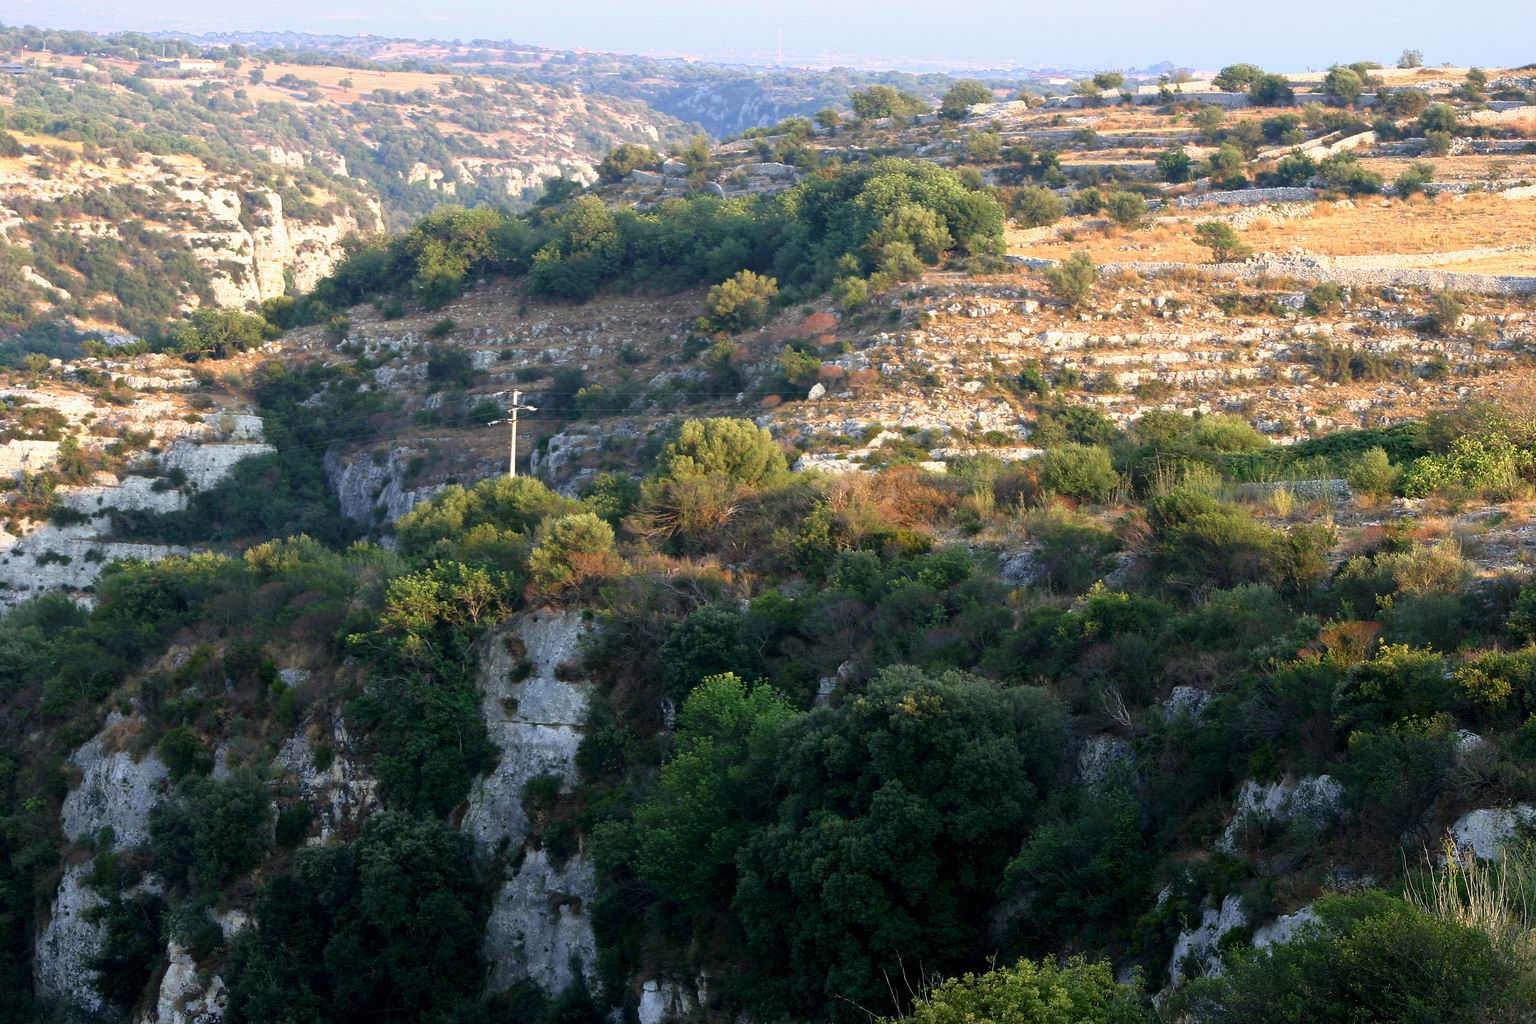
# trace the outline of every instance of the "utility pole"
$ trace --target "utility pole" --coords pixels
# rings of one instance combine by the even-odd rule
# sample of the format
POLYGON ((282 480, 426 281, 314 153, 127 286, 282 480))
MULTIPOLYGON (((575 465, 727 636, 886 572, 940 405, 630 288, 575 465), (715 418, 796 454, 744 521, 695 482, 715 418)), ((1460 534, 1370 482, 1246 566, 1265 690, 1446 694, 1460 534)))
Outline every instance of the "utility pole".
POLYGON ((516 477, 516 459, 518 416, 518 412, 537 412, 537 407, 521 404, 522 393, 518 390, 511 391, 512 399, 508 418, 493 421, 488 425, 510 424, 509 463, 509 476, 516 477))

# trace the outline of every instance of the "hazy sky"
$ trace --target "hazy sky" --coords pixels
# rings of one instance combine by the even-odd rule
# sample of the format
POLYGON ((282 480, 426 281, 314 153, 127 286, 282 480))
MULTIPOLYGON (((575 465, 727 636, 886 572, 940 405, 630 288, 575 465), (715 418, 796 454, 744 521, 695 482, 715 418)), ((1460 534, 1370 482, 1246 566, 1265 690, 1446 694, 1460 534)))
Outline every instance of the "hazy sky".
POLYGON ((1246 59, 1288 71, 1323 66, 1337 60, 1393 60, 1404 47, 1420 48, 1430 63, 1516 65, 1536 61, 1536 0, 1479 0, 1461 5, 1415 0, 1284 0, 1260 4, 1235 0, 1059 0, 749 0, 447 0, 269 0, 211 3, 206 0, 0 0, 0 22, 98 30, 161 29, 189 32, 259 29, 437 38, 486 38, 624 52, 665 52, 717 57, 728 52, 771 54, 782 30, 786 58, 836 52, 891 58, 1061 65, 1088 68, 1142 66, 1163 60, 1200 68, 1246 59))

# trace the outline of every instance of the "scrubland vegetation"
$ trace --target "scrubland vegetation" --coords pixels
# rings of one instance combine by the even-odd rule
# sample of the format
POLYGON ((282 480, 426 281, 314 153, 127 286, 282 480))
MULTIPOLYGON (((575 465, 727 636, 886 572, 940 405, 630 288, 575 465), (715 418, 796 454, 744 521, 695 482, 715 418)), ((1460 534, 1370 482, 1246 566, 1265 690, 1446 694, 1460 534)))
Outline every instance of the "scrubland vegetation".
MULTIPOLYGON (((101 941, 85 966, 108 1019, 138 1015, 156 999, 170 947, 223 987, 228 1024, 376 1021, 572 1024, 636 1018, 648 978, 687 980, 698 1020, 797 1021, 1516 1024, 1536 1005, 1536 856, 1527 818, 1491 864, 1444 840, 1463 815, 1536 803, 1536 584, 1529 540, 1536 489, 1536 421, 1527 405, 1465 399, 1417 419, 1275 444, 1229 404, 1114 418, 1096 401, 1120 386, 1061 364, 962 382, 1005 391, 1018 431, 949 431, 966 449, 935 465, 936 429, 851 423, 871 443, 832 473, 793 465, 819 443, 809 426, 789 445, 749 415, 848 377, 837 322, 914 337, 937 313, 904 316, 895 293, 942 274, 998 284, 1060 325, 1181 310, 1105 299, 1129 273, 1101 267, 1100 249, 1155 240, 1161 185, 956 127, 997 94, 984 82, 949 88, 930 124, 963 158, 956 168, 880 152, 845 161, 813 152, 812 131, 877 134, 930 115, 927 100, 889 83, 854 91, 847 106, 748 140, 803 176, 770 191, 728 198, 699 188, 715 150, 678 146, 689 194, 615 205, 605 194, 665 158, 638 143, 613 150, 592 190, 556 180, 529 209, 444 206, 393 235, 358 238, 315 288, 246 310, 182 309, 155 290, 133 306, 157 327, 114 356, 170 352, 249 392, 272 446, 171 511, 110 512, 117 538, 205 549, 108 565, 89 593, 21 602, 0 621, 0 1017, 72 1022, 81 1012, 34 990, 35 943, 67 872, 81 872, 101 941), (579 486, 559 490, 531 476, 443 480, 390 523, 341 516, 326 453, 390 438, 417 377, 439 404, 414 409, 413 425, 442 426, 481 372, 448 310, 484 281, 527 304, 684 293, 690 311, 669 342, 687 373, 663 428, 596 453, 579 486), (498 765, 497 729, 523 712, 513 697, 485 706, 488 663, 529 679, 535 657, 507 628, 551 612, 579 620, 584 640, 551 681, 582 683, 573 778, 535 773, 516 795, 528 841, 477 849, 464 824, 477 788, 498 765), (524 978, 488 998, 486 932, 502 884, 533 857, 556 873, 578 862, 595 876, 590 901, 541 890, 548 912, 590 919, 597 959, 559 992, 524 978), (82 780, 73 752, 102 734, 166 770, 142 843, 121 847, 111 828, 65 839, 60 809, 82 780), (289 757, 298 744, 314 773, 366 779, 367 811, 327 832, 289 757), (418 376, 352 337, 353 316, 375 326, 423 313, 418 376), (1064 257, 1023 288, 1003 260, 1007 218, 1064 257), (748 381, 732 362, 759 328, 772 382, 748 381), (1318 798, 1291 814, 1261 804, 1305 785, 1318 798), (303 336, 306 354, 254 352, 288 330, 303 336), (824 342, 774 332, 796 308, 824 342), (1241 914, 1203 949, 1191 936, 1241 914)), ((1377 195, 1387 180, 1352 153, 1257 155, 1370 125, 1356 108, 1380 67, 1338 65, 1321 82, 1328 104, 1293 115, 1290 80, 1240 63, 1215 82, 1265 110, 1253 119, 1167 96, 1167 114, 1193 124, 1203 152, 1173 144, 1147 161, 1171 187, 1317 184, 1337 197, 1377 195)), ((1222 291, 1190 274, 1213 298, 1209 319, 1298 321, 1335 315, 1362 295, 1331 284, 1222 291)), ((634 409, 531 345, 509 380, 552 382, 537 399, 547 427, 634 409)), ((1297 332, 1294 365, 1326 386, 1386 381, 1412 365, 1343 336, 1297 332)), ((1435 288, 1414 337, 1487 339, 1463 295, 1435 288)), ((1177 228, 1202 262, 1249 257, 1251 230, 1211 220, 1177 228)), ((1390 132, 1449 133, 1459 109, 1396 95, 1390 132)), ((4 442, 60 440, 63 416, 8 401, 4 442)), ((117 247, 36 251, 81 269, 159 243, 129 236, 117 247)), ((66 447, 44 493, 105 468, 66 447)), ((1105 71, 1076 90, 1090 110, 1112 103, 1125 78, 1105 71)), ((478 427, 503 414, 487 387, 464 417, 478 427)), ((1433 172, 1411 164, 1393 187, 1417 196, 1433 172)), ((132 259, 116 259, 109 286, 132 293, 132 259)), ((22 277, 13 252, 0 261, 0 283, 22 277)), ((1159 380, 1134 385, 1156 405, 1159 380)))
MULTIPOLYGON (((229 942, 193 931, 183 938, 226 960, 232 1020, 366 1019, 374 1006, 498 1019, 501 1012, 584 1020, 602 994, 573 992, 541 1011, 472 1004, 475 949, 488 898, 449 819, 493 757, 474 692, 478 636, 518 610, 550 604, 591 609, 599 624, 585 661, 598 686, 574 792, 558 796, 550 849, 590 848, 601 878, 595 917, 607 986, 660 959, 692 963, 720 978, 717 1005, 794 1018, 855 1015, 852 1004, 946 1021, 980 1005, 1010 1021, 1050 1020, 1059 999, 1081 1020, 1150 1020, 1141 990, 1109 981, 1110 963, 1160 979, 1176 934, 1207 896, 1280 911, 1322 890, 1340 862, 1375 879, 1377 889, 1318 901, 1316 929, 1288 944, 1233 957, 1226 976, 1188 984, 1163 1012, 1181 1020, 1361 1020, 1506 1020, 1529 995, 1528 945, 1412 899, 1431 822, 1470 804, 1531 798, 1528 718, 1536 708, 1536 584, 1520 572, 1478 574, 1453 542, 1382 533, 1335 562, 1327 519, 1277 524, 1270 508, 1228 500, 1247 468, 1280 455, 1238 421, 1148 417, 1127 433, 1080 424, 1042 459, 1011 466, 979 459, 946 479, 898 465, 870 478, 789 474, 779 446, 744 420, 687 422, 638 487, 602 476, 579 501, 510 477, 450 489, 399 521, 396 548, 331 548, 301 535, 245 551, 109 568, 89 610, 56 596, 18 607, 1 633, 11 766, 6 834, 8 950, 23 970, 36 893, 48 891, 61 755, 127 699, 145 720, 135 743, 171 764, 178 796, 155 816, 147 850, 97 856, 90 883, 108 900, 108 944, 98 963, 103 994, 128 1006, 147 979, 158 944, 211 899, 251 906, 260 927, 229 942), (364 740, 387 810, 344 844, 284 853, 304 831, 304 804, 242 772, 211 778, 213 744, 259 749, 319 706, 338 701, 364 740), (1213 855, 1226 807, 1240 782, 1323 773, 1345 782, 1337 818, 1249 832, 1213 855), (1028 539, 1032 581, 1007 580, 957 538, 1002 530, 1028 539), (1092 780, 1073 772, 1067 754, 1086 732, 1126 739, 1126 757, 1092 780), (277 677, 272 658, 303 643, 328 667, 297 688, 277 677), (1195 718, 1160 703, 1172 684, 1199 686, 1212 698, 1195 718), (914 988, 891 1003, 889 980, 906 966, 914 988), (1479 734, 1476 760, 1460 752, 1459 728, 1479 734), (153 898, 135 886, 147 871, 166 883, 153 898), (663 704, 677 707, 675 730, 660 730, 663 704), (1299 974, 1310 986, 1275 1003, 1299 974)), ((1532 493, 1533 424, 1489 409, 1396 431, 1331 437, 1283 456, 1351 475, 1363 491, 1425 493, 1441 502, 1532 493)), ((237 477, 209 500, 261 484, 237 477)))

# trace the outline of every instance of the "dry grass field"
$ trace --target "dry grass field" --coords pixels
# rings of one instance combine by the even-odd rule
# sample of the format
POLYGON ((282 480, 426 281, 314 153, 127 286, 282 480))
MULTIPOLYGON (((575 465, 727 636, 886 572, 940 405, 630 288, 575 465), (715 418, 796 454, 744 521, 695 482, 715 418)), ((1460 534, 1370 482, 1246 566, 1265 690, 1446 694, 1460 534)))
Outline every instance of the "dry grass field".
MULTIPOLYGON (((1279 252, 1301 249, 1320 255, 1355 256, 1391 254, 1432 256, 1469 249, 1536 245, 1536 199, 1508 200, 1496 195, 1442 196, 1433 198, 1417 197, 1408 200, 1367 197, 1347 206, 1319 203, 1309 216, 1280 221, 1263 220, 1239 232, 1244 243, 1257 252, 1279 252)), ((1209 251, 1195 240, 1193 223, 1180 214, 1152 219, 1146 228, 1127 230, 1106 225, 1100 218, 1077 218, 1060 222, 1055 239, 1029 241, 1030 232, 1010 231, 1009 253, 1018 256, 1058 259, 1078 250, 1086 250, 1098 262, 1137 260, 1180 262, 1209 261, 1209 251)), ((1514 254, 1482 260, 1455 262, 1454 269, 1488 273, 1526 273, 1536 269, 1536 256, 1514 254)), ((1190 212, 1194 218, 1219 212, 1214 206, 1190 212)), ((1424 267, 1439 267, 1444 261, 1425 259, 1424 267)))

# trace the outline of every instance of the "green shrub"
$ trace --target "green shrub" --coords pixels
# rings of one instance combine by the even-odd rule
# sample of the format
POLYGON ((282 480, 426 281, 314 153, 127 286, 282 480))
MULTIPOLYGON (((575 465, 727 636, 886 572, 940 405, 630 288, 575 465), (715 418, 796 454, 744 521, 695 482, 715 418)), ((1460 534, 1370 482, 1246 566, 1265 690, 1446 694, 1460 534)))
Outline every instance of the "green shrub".
POLYGON ((1190 180, 1194 171, 1194 162, 1183 145, 1177 145, 1160 153, 1154 161, 1159 174, 1164 181, 1179 183, 1190 180))
POLYGON ((709 291, 700 325, 704 330, 738 333, 749 328, 758 326, 766 320, 771 303, 779 292, 775 278, 758 275, 749 270, 742 270, 723 282, 712 287, 709 291))
POLYGON ((1415 161, 1409 168, 1401 173, 1394 182, 1399 193, 1406 196, 1417 193, 1422 193, 1426 190, 1426 186, 1433 180, 1435 170, 1434 165, 1426 161, 1415 161))
POLYGON ((681 480, 718 476, 737 484, 753 485, 778 480, 788 470, 784 454, 767 430, 745 419, 713 418, 704 420, 688 420, 682 424, 675 439, 667 443, 657 461, 657 477, 663 480, 681 480))
POLYGON ((547 593, 553 593, 578 585, 588 578, 605 576, 613 571, 615 559, 613 554, 614 530, 608 523, 593 513, 583 511, 548 520, 542 524, 529 557, 529 572, 531 583, 547 593))
POLYGON ((1141 225, 1147 216, 1147 207, 1145 199, 1138 193, 1121 191, 1109 193, 1105 200, 1105 210, 1114 222, 1124 228, 1134 228, 1141 225))
POLYGON ((1251 102, 1257 106, 1286 106, 1294 102, 1295 97, 1294 90, 1286 77, 1277 74, 1261 73, 1251 81, 1247 89, 1247 94, 1251 102))
POLYGON ((166 766, 172 779, 179 780, 190 774, 206 775, 214 766, 212 754, 192 730, 187 725, 178 725, 166 731, 157 746, 157 753, 166 766))
POLYGON ((1327 282, 1316 285, 1307 292, 1304 309, 1313 316, 1337 313, 1342 307, 1344 296, 1343 286, 1327 282))
POLYGON ((1108 452, 1101 448, 1075 444, 1068 444, 1048 449, 1039 459, 1039 476, 1041 486, 1049 492, 1088 502, 1103 502, 1111 496, 1120 483, 1120 478, 1113 466, 1108 452))
POLYGON ((265 784, 254 772, 238 768, 225 779, 193 778, 183 782, 183 800, 158 804, 151 814, 150 831, 155 869, 170 881, 188 883, 195 892, 215 892, 258 864, 267 851, 272 820, 271 806, 265 784))
POLYGON ((1013 923, 1014 935, 1029 948, 1069 945, 1109 946, 1129 935, 1131 925, 1151 902, 1153 860, 1141 829, 1142 812, 1127 779, 1117 777, 1080 795, 1075 808, 1064 820, 1050 822, 1038 828, 1006 870, 1004 896, 1018 898, 1023 909, 1013 923))
POLYGON ((1069 593, 1079 593, 1102 575, 1104 559, 1119 548, 1119 542, 1113 533, 1085 515, 1073 512, 1056 503, 1028 514, 1023 524, 1037 546, 1032 556, 1051 586, 1069 593))
POLYGON ((1052 224, 1059 220, 1065 213, 1065 207, 1060 197, 1052 190, 1038 186, 1027 186, 1016 193, 1012 202, 1011 212, 1016 221, 1024 227, 1040 227, 1052 224))
POLYGON ((1529 488, 1528 479, 1536 468, 1536 457, 1530 450, 1519 447, 1501 434, 1484 438, 1462 435, 1453 440, 1449 453, 1426 455, 1415 460, 1404 473, 1401 486, 1403 495, 1416 498, 1438 493, 1480 494, 1497 499, 1517 497, 1529 488))
POLYGON ((1340 152, 1326 158, 1319 164, 1319 172, 1328 187, 1353 195, 1373 194, 1381 191, 1383 180, 1380 175, 1370 171, 1361 165, 1357 155, 1350 152, 1340 152))
POLYGON ((755 824, 764 817, 781 730, 797 713, 780 694, 765 684, 749 688, 736 676, 728 673, 704 678, 688 695, 679 712, 676 747, 661 771, 656 794, 636 812, 639 840, 637 868, 641 877, 703 918, 730 896, 736 886, 736 858, 755 824))
POLYGON ((1440 291, 1431 295, 1428 320, 1435 333, 1442 337, 1451 337, 1459 330, 1461 321, 1465 311, 1465 304, 1459 296, 1452 292, 1440 291))
POLYGON ((1227 222, 1211 221, 1197 225, 1195 231, 1196 240, 1201 244, 1211 249, 1213 261, 1219 263, 1245 260, 1252 254, 1252 250, 1242 242, 1236 231, 1227 222))
POLYGON ((1520 591, 1508 618, 1508 629, 1518 639, 1528 643, 1536 643, 1536 583, 1528 582, 1520 591))
POLYGON ((1465 1024, 1493 1020, 1517 1020, 1532 996, 1520 966, 1502 955, 1482 932, 1435 916, 1385 893, 1371 892, 1358 895, 1325 897, 1313 906, 1323 923, 1291 941, 1237 958, 1222 977, 1195 981, 1179 999, 1174 1013, 1204 1024, 1290 1024, 1302 1020, 1319 1024, 1465 1024))
POLYGON ((1441 715, 1426 719, 1409 718, 1382 728, 1358 730, 1350 734, 1348 742, 1349 759, 1345 775, 1348 791, 1354 799, 1381 814, 1386 828, 1396 832, 1418 820, 1444 787, 1451 766, 1456 740, 1456 730, 1449 716, 1441 715))
POLYGON ((1386 451, 1378 446, 1363 451, 1346 472, 1346 478, 1350 486, 1355 492, 1375 498, 1383 498, 1391 496, 1402 473, 1401 469, 1392 463, 1386 451))
POLYGON ((597 168, 599 176, 605 182, 616 183, 628 177, 631 172, 637 169, 654 169, 662 163, 662 155, 648 146, 630 143, 623 143, 609 151, 597 168))
POLYGON ((954 671, 932 677, 908 666, 886 668, 860 698, 792 720, 781 739, 777 778, 791 785, 778 790, 763 823, 748 840, 735 864, 740 875, 731 907, 748 941, 744 985, 775 996, 792 1016, 841 997, 866 1004, 887 994, 886 978, 904 962, 919 958, 930 970, 947 971, 987 944, 985 919, 1005 862, 1014 854, 1060 762, 1066 720, 1061 705, 1041 688, 1007 687, 954 671), (761 968, 776 964, 779 978, 767 977, 761 968))
POLYGON ((1079 251, 1043 271, 1046 281, 1053 295, 1070 308, 1078 308, 1085 304, 1091 295, 1098 278, 1098 270, 1087 252, 1079 251))
POLYGON ((478 994, 485 974, 481 951, 489 891, 480 878, 468 837, 443 824, 394 813, 379 813, 370 818, 356 841, 300 850, 289 869, 266 880, 254 907, 255 926, 240 932, 223 975, 229 990, 228 1017, 244 1024, 280 1024, 285 1021, 306 1020, 356 1024, 398 1015, 406 1019, 446 1019, 468 992, 478 994))
POLYGON ((895 1024, 900 1021, 916 1024, 1080 1024, 1144 1024, 1154 1019, 1144 1005, 1139 976, 1130 984, 1119 984, 1108 962, 1090 963, 1076 956, 1061 966, 1051 960, 1021 960, 1012 967, 1001 967, 978 975, 969 973, 920 992, 910 1011, 901 1017, 883 1020, 880 1024, 895 1024))
POLYGON ((1294 151, 1279 159, 1274 173, 1277 184, 1295 187, 1307 185, 1318 172, 1318 165, 1312 158, 1298 151, 1294 151))

